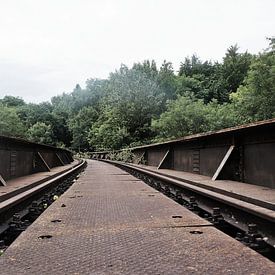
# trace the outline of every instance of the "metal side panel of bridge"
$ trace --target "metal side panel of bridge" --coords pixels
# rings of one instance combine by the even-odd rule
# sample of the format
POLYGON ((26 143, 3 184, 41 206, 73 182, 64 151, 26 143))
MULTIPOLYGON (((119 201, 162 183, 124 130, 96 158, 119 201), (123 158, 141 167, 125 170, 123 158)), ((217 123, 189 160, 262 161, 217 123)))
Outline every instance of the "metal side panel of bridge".
POLYGON ((11 179, 31 174, 36 172, 49 171, 54 167, 61 166, 71 163, 73 160, 71 152, 67 150, 41 144, 31 142, 21 139, 0 136, 0 184, 5 186, 5 182, 11 179))
MULTIPOLYGON (((154 166, 160 169, 170 169, 208 176, 215 180, 229 180, 253 184, 271 188, 275 188, 275 119, 272 119, 217 131, 189 136, 166 142, 137 147, 128 149, 132 155, 129 161, 138 164, 144 164, 150 166, 154 166)), ((110 159, 110 156, 119 155, 120 151, 114 152, 98 152, 92 153, 92 158, 103 159, 110 159)))

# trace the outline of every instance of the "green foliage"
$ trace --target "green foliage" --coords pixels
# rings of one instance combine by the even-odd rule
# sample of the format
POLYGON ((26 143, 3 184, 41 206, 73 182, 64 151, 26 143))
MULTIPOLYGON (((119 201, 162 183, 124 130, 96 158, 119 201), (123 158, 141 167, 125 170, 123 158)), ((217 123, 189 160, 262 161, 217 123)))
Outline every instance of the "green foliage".
MULTIPOLYGON (((68 147, 80 153, 93 150, 115 150, 162 140, 169 139, 200 132, 216 130, 247 122, 275 117, 275 78, 274 60, 275 38, 269 38, 270 45, 266 51, 254 56, 248 53, 239 53, 237 45, 229 47, 222 62, 202 61, 195 55, 185 58, 181 64, 178 76, 174 71, 172 63, 164 61, 159 68, 154 60, 146 60, 135 64, 130 68, 124 65, 109 75, 108 79, 88 79, 84 88, 77 84, 72 92, 53 97, 50 102, 45 102, 38 104, 26 104, 21 98, 9 96, 0 99, 0 134, 20 136, 27 136, 34 141, 68 147)), ((121 160, 131 159, 131 154, 127 151, 115 156, 121 160)))
POLYGON ((61 142, 67 147, 71 146, 72 136, 68 125, 70 116, 69 115, 66 111, 67 110, 53 110, 52 116, 53 114, 53 120, 51 124, 49 125, 52 125, 53 136, 53 140, 56 144, 56 142, 61 142))
POLYGON ((215 70, 213 65, 212 62, 207 61, 203 62, 195 55, 192 55, 192 58, 186 57, 184 62, 180 64, 179 76, 183 76, 192 77, 195 75, 203 75, 208 77, 212 75, 214 73, 214 69, 215 70))
POLYGON ((92 126, 89 132, 88 136, 89 144, 97 151, 111 149, 117 149, 122 147, 126 145, 129 137, 129 133, 127 131, 126 127, 122 125, 122 124, 119 120, 119 115, 118 110, 114 108, 112 109, 108 109, 106 108, 103 112, 99 118, 92 126))
POLYGON ((157 79, 159 71, 158 73, 158 71, 156 63, 154 60, 150 61, 151 60, 146 60, 141 63, 134 63, 132 70, 133 70, 140 73, 145 74, 148 79, 155 80, 157 79))
POLYGON ((185 58, 185 62, 181 63, 178 81, 177 94, 182 95, 185 91, 190 91, 194 94, 196 98, 201 99, 206 103, 207 103, 215 99, 220 103, 229 102, 229 93, 235 92, 242 83, 247 74, 250 65, 252 60, 252 55, 246 52, 244 53, 238 53, 238 48, 236 45, 228 48, 222 64, 214 63, 208 61, 202 62, 195 54, 190 58, 185 58))
POLYGON ((25 104, 17 108, 17 112, 20 118, 28 128, 30 127, 37 122, 43 122, 52 123, 53 119, 53 115, 52 113, 53 109, 52 105, 48 102, 42 102, 44 103, 36 104, 31 103, 29 104, 25 104))
POLYGON ((197 100, 193 97, 185 96, 179 96, 177 100, 168 103, 168 110, 161 114, 160 118, 152 121, 152 125, 153 129, 157 132, 160 138, 174 138, 190 134, 204 131, 206 127, 206 107, 202 100, 197 100))
POLYGON ((70 146, 71 140, 71 135, 69 131, 67 123, 69 116, 68 110, 64 104, 54 105, 48 102, 43 102, 39 104, 32 104, 34 103, 26 104, 18 108, 17 109, 18 114, 21 119, 24 123, 27 128, 31 128, 35 124, 38 122, 45 123, 48 125, 50 125, 53 132, 52 137, 52 142, 55 144, 59 142, 63 143, 67 146, 70 146))
POLYGON ((128 149, 124 149, 118 152, 116 152, 112 154, 110 154, 110 159, 119 161, 128 162, 132 162, 134 156, 132 152, 130 152, 132 151, 128 149))
POLYGON ((0 104, 0 135, 10 136, 19 137, 25 137, 25 133, 26 129, 23 124, 18 115, 15 108, 11 108, 0 104))
POLYGON ((69 129, 72 134, 72 149, 80 151, 86 150, 90 148, 88 140, 88 135, 89 131, 94 123, 95 123, 98 117, 98 112, 92 107, 83 107, 78 113, 78 114, 71 119, 69 119, 69 129))
POLYGON ((236 112, 235 107, 233 104, 228 103, 220 104, 215 100, 213 100, 213 101, 207 104, 206 107, 206 122, 207 120, 205 131, 212 131, 230 127, 243 123, 242 121, 236 112))
POLYGON ((18 97, 10 96, 6 96, 2 99, 0 99, 0 104, 4 105, 2 106, 11 107, 15 107, 22 106, 26 104, 23 99, 22 99, 18 97))
POLYGON ((179 96, 177 100, 173 101, 168 104, 168 110, 161 114, 160 118, 152 121, 152 127, 158 134, 155 141, 160 141, 166 138, 176 138, 201 132, 217 130, 220 129, 233 126, 242 122, 237 115, 236 116, 234 105, 227 103, 221 105, 215 100, 205 105, 202 100, 201 100, 189 95, 179 96))
POLYGON ((244 85, 240 86, 236 93, 232 94, 231 98, 234 104, 239 115, 244 122, 267 119, 275 117, 275 62, 274 41, 271 40, 270 46, 269 50, 259 55, 254 61, 251 66, 247 77, 245 80, 244 85))
POLYGON ((101 112, 97 122, 93 124, 89 136, 90 145, 98 149, 116 149, 136 141, 148 139, 152 135, 150 124, 154 115, 158 115, 160 113, 164 98, 156 82, 148 78, 146 74, 140 70, 127 68, 126 66, 122 65, 119 71, 111 74, 106 89, 106 93, 104 98, 102 101, 101 112))
POLYGON ((200 94, 203 90, 203 88, 201 80, 194 77, 182 75, 177 78, 177 91, 176 91, 178 95, 183 95, 187 93, 191 93, 195 95, 197 99, 198 98, 203 99, 201 95, 200 94))
POLYGON ((228 48, 226 55, 224 58, 223 63, 221 70, 222 70, 221 73, 222 77, 225 81, 226 85, 226 90, 230 93, 236 92, 238 88, 243 82, 243 81, 247 75, 248 70, 252 60, 252 55, 246 52, 242 54, 238 53, 238 49, 237 45, 228 48))
POLYGON ((92 106, 92 107, 97 109, 101 99, 105 91, 106 80, 94 79, 88 79, 86 83, 86 89, 83 89, 77 84, 75 88, 71 94, 70 109, 71 113, 74 115, 79 112, 82 108, 92 106))
POLYGON ((175 99, 176 97, 176 88, 177 90, 176 76, 174 73, 173 67, 171 62, 168 62, 164 61, 160 68, 157 79, 157 82, 160 88, 162 93, 165 95, 165 99, 167 100, 175 99))
POLYGON ((46 125, 46 124, 42 122, 38 122, 28 129, 27 134, 27 138, 32 141, 34 142, 51 145, 53 143, 52 138, 52 130, 50 125, 46 125))
POLYGON ((160 92, 164 94, 165 99, 175 99, 176 95, 175 93, 176 91, 176 76, 174 73, 173 66, 171 62, 166 62, 165 59, 158 71, 156 64, 154 60, 150 61, 146 60, 142 63, 135 63, 132 68, 131 70, 140 73, 145 74, 147 79, 149 79, 154 82, 159 86, 160 92))

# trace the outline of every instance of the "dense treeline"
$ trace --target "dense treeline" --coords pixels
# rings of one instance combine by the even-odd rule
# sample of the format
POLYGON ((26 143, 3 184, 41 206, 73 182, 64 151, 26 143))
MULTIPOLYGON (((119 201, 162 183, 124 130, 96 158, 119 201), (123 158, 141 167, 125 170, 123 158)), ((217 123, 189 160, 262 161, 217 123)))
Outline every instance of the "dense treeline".
POLYGON ((0 100, 0 134, 21 137, 37 142, 69 147, 77 151, 114 149, 174 138, 194 133, 219 129, 236 125, 275 117, 275 40, 272 38, 267 49, 257 55, 253 55, 247 52, 239 54, 237 46, 231 46, 227 51, 222 62, 202 61, 195 55, 188 57, 182 62, 178 73, 174 72, 172 63, 164 61, 159 69, 154 61, 146 61, 134 64, 131 69, 123 65, 116 71, 111 73, 108 79, 88 79, 84 89, 77 84, 73 92, 53 97, 50 102, 45 102, 38 104, 26 104, 21 98, 6 96, 0 100))

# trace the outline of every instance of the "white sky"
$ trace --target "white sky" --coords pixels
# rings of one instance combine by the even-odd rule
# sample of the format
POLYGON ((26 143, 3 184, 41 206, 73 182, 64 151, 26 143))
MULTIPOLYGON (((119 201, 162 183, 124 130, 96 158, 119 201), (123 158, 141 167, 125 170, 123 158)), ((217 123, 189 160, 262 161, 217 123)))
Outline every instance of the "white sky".
POLYGON ((110 72, 119 67, 121 63, 131 66, 133 62, 154 58, 159 66, 164 59, 172 62, 176 71, 180 63, 187 56, 195 53, 203 59, 221 60, 227 48, 235 43, 239 45, 241 51, 247 50, 252 53, 257 53, 267 47, 266 37, 274 36, 275 26, 275 0, 128 0, 0 0, 0 98, 8 94, 22 97, 28 102, 41 102, 63 92, 70 92, 78 82, 84 88, 86 79, 91 78, 106 78, 110 72))

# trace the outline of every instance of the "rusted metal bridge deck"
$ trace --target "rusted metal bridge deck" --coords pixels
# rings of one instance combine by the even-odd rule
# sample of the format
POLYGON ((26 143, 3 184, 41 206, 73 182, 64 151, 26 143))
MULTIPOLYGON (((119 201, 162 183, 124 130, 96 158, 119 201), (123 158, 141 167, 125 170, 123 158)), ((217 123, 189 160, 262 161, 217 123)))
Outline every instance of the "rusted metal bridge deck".
POLYGON ((275 264, 216 229, 210 223, 184 208, 154 189, 122 170, 107 163, 90 160, 85 171, 70 189, 44 212, 6 251, 4 255, 0 257, 0 274, 191 274, 275 274, 275 264))

